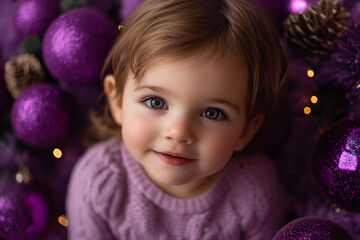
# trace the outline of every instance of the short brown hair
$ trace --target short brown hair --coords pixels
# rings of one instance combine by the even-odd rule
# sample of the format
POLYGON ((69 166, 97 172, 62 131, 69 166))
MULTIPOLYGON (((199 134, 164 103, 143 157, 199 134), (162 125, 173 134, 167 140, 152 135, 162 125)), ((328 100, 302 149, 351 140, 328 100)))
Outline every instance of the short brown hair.
MULTIPOLYGON (((239 63, 240 58, 245 61, 249 79, 249 100, 248 119, 259 113, 267 114, 273 109, 278 99, 278 96, 286 77, 288 68, 286 57, 281 47, 279 37, 276 30, 270 21, 265 11, 248 0, 146 0, 131 15, 109 54, 104 65, 102 75, 111 73, 115 75, 117 91, 122 92, 127 76, 131 72, 138 80, 146 70, 147 64, 159 57, 181 58, 192 55, 206 48, 212 48, 212 52, 234 63, 239 63)), ((107 119, 111 121, 111 115, 107 113, 107 119)))

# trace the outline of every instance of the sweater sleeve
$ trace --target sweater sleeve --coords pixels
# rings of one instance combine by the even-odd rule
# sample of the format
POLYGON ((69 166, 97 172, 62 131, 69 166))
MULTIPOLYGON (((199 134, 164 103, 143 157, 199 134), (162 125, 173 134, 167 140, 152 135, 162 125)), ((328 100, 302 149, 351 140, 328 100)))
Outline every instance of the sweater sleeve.
POLYGON ((85 240, 89 239, 94 240, 108 240, 115 239, 111 231, 108 223, 111 216, 117 210, 113 208, 117 206, 121 200, 120 185, 121 181, 117 163, 113 153, 106 148, 104 143, 95 146, 90 149, 80 158, 73 171, 70 180, 68 188, 66 204, 66 210, 69 222, 68 231, 68 240, 85 240))
POLYGON ((276 233, 282 226, 288 207, 288 199, 282 186, 279 181, 275 167, 269 158, 258 154, 256 157, 248 160, 246 164, 248 169, 244 171, 245 184, 242 189, 242 193, 246 192, 244 207, 241 208, 239 214, 243 215, 243 225, 245 232, 245 240, 269 240, 273 238, 276 233))

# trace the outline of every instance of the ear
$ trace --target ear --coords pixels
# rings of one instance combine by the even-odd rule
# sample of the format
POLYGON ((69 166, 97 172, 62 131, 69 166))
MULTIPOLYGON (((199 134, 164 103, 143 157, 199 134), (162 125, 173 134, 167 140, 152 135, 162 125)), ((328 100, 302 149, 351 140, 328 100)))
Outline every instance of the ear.
POLYGON ((105 94, 107 95, 107 98, 111 113, 114 120, 118 125, 121 125, 122 121, 122 115, 121 94, 118 93, 116 88, 116 84, 114 75, 110 74, 105 76, 103 85, 105 94))
POLYGON ((254 117, 247 123, 243 132, 235 147, 235 151, 240 151, 244 149, 253 138, 256 134, 262 125, 264 121, 264 117, 265 118, 263 114, 259 114, 254 117))

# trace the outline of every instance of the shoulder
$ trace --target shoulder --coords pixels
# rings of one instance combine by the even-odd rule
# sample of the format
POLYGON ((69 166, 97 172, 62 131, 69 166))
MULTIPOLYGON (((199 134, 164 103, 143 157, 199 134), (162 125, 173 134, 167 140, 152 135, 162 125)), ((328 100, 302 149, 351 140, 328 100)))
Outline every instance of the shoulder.
POLYGON ((111 171, 117 172, 120 168, 119 167, 119 163, 121 163, 121 141, 114 138, 109 140, 98 143, 86 150, 84 154, 81 157, 76 164, 74 168, 74 172, 84 172, 84 170, 89 171, 89 173, 94 174, 98 173, 101 169, 110 167, 111 171))
POLYGON ((272 217, 276 218, 274 215, 278 214, 280 219, 286 208, 287 199, 283 188, 278 178, 277 171, 275 166, 270 158, 264 155, 259 154, 245 158, 238 156, 234 156, 232 164, 234 164, 233 171, 233 181, 235 182, 232 188, 233 199, 240 199, 235 204, 237 207, 238 214, 242 216, 245 225, 251 225, 267 220, 271 220, 272 217))
POLYGON ((238 155, 233 156, 231 164, 233 165, 232 168, 233 174, 234 172, 235 181, 241 182, 242 185, 251 186, 252 189, 266 190, 269 187, 277 183, 277 172, 275 167, 271 159, 265 155, 259 154, 247 157, 243 157, 238 155))
POLYGON ((95 213, 100 215, 104 218, 109 218, 110 210, 116 201, 118 204, 122 195, 121 192, 125 191, 126 184, 122 184, 126 180, 125 175, 125 171, 122 164, 121 153, 121 142, 115 139, 111 139, 97 144, 88 149, 77 162, 73 170, 70 180, 68 189, 67 204, 68 206, 83 205, 80 207, 88 208, 95 213))

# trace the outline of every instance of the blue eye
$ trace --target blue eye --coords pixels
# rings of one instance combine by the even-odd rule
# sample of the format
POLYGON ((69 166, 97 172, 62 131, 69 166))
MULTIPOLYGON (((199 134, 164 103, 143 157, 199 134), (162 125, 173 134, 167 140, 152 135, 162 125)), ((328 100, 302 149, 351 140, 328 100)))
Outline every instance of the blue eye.
POLYGON ((163 99, 156 97, 152 97, 150 98, 149 98, 145 100, 144 99, 145 104, 151 108, 156 109, 165 109, 166 105, 163 99))
POLYGON ((203 112, 201 116, 205 117, 212 120, 221 120, 226 119, 226 117, 224 113, 220 110, 214 108, 211 108, 207 109, 203 112))

